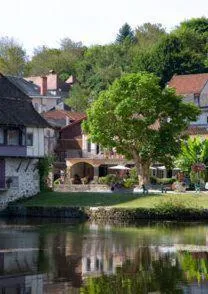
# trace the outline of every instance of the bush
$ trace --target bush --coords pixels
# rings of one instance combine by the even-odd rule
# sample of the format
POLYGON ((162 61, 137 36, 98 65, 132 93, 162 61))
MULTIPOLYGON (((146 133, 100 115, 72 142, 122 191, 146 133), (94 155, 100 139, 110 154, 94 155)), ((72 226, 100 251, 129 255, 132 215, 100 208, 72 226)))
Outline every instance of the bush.
POLYGON ((135 179, 129 178, 128 178, 124 180, 123 185, 125 188, 132 188, 136 185, 134 184, 137 184, 138 181, 135 181, 135 179))
POLYGON ((54 187, 58 187, 61 183, 61 179, 59 178, 57 179, 53 182, 54 186, 54 187))
POLYGON ((155 178, 157 179, 157 183, 160 184, 173 184, 176 180, 177 179, 171 178, 163 178, 159 179, 161 178, 155 178))
POLYGON ((153 176, 150 176, 150 183, 153 184, 157 184, 157 177, 153 176))
POLYGON ((117 183, 119 181, 117 177, 115 177, 117 176, 113 174, 109 174, 104 177, 100 177, 99 179, 99 183, 102 184, 111 185, 117 183))
POLYGON ((135 167, 131 169, 129 173, 131 179, 135 181, 135 183, 138 183, 138 173, 136 167, 135 167))
POLYGON ((163 185, 168 184, 166 185, 170 184, 172 184, 177 180, 174 178, 158 178, 154 176, 151 176, 150 179, 151 184, 165 184, 163 185))
POLYGON ((196 203, 190 203, 190 201, 188 202, 183 199, 178 198, 175 196, 166 196, 166 197, 162 199, 159 203, 154 206, 158 213, 165 214, 174 214, 174 213, 186 211, 188 209, 192 210, 192 206, 193 208, 195 205, 195 210, 198 210, 199 208, 196 203))

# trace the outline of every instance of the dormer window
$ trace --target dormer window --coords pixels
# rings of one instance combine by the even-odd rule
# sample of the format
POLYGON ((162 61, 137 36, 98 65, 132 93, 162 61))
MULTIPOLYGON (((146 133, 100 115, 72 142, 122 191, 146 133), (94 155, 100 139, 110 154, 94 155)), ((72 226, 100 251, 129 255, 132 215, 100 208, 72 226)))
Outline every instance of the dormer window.
POLYGON ((194 94, 194 103, 198 106, 200 106, 200 98, 198 94, 194 94))

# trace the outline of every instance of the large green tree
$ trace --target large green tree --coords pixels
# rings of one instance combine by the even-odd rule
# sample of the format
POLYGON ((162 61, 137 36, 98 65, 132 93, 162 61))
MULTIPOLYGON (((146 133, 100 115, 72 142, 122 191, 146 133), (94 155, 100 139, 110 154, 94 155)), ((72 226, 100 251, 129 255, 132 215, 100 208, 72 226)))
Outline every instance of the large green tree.
POLYGON ((165 164, 170 164, 173 158, 180 150, 181 133, 188 126, 189 122, 195 120, 200 111, 194 105, 183 103, 182 98, 176 95, 173 89, 167 88, 163 90, 160 88, 158 78, 152 74, 144 73, 138 73, 136 74, 126 74, 114 82, 107 91, 103 91, 87 112, 88 119, 84 124, 84 131, 89 134, 91 140, 98 143, 107 148, 116 148, 117 152, 124 155, 128 158, 133 159, 138 170, 140 184, 148 183, 149 179, 149 168, 152 163, 158 161, 165 164))
POLYGON ((0 39, 0 72, 7 75, 15 75, 19 76, 23 75, 25 68, 27 60, 26 53, 22 46, 16 41, 12 38, 4 37, 0 39))

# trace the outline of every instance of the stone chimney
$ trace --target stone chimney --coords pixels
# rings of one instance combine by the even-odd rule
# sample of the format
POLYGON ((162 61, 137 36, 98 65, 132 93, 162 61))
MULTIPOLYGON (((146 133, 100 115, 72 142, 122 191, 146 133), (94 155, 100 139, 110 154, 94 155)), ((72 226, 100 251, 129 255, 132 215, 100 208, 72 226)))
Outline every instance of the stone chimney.
POLYGON ((47 92, 47 77, 45 76, 41 76, 41 80, 40 93, 41 95, 46 96, 47 92))

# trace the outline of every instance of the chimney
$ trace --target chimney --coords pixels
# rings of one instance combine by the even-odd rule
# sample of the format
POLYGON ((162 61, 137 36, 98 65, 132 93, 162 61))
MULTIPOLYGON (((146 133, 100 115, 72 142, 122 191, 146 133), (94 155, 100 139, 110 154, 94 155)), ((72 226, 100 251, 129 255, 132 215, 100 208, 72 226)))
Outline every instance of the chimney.
POLYGON ((47 94, 47 77, 45 76, 41 76, 41 81, 40 94, 44 96, 47 94))

